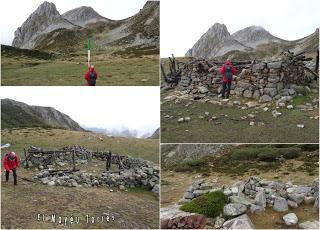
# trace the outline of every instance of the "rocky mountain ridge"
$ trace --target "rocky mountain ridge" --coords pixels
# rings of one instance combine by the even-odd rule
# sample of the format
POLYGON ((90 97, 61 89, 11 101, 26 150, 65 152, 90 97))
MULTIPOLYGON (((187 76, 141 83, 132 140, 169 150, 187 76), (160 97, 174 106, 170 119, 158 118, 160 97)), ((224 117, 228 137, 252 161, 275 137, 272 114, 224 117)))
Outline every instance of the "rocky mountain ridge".
POLYGON ((200 39, 195 43, 191 49, 189 49, 185 56, 190 56, 200 58, 210 58, 221 57, 224 55, 230 55, 235 52, 239 52, 243 54, 255 53, 260 54, 257 56, 269 55, 273 55, 284 49, 291 49, 295 52, 308 51, 306 52, 315 53, 318 46, 319 37, 318 39, 319 30, 317 28, 316 32, 302 39, 294 41, 287 41, 274 36, 267 30, 260 26, 250 26, 240 30, 232 34, 228 33, 227 27, 223 24, 215 23, 206 33, 202 35, 200 39))
POLYGON ((159 48, 159 1, 148 1, 138 13, 126 19, 120 20, 113 20, 103 17, 90 7, 86 6, 79 7, 69 11, 61 15, 60 14, 53 3, 45 2, 40 5, 16 31, 12 46, 19 48, 44 50, 42 51, 75 52, 83 47, 89 37, 93 40, 95 49, 104 49, 110 46, 133 47, 155 47, 159 48))

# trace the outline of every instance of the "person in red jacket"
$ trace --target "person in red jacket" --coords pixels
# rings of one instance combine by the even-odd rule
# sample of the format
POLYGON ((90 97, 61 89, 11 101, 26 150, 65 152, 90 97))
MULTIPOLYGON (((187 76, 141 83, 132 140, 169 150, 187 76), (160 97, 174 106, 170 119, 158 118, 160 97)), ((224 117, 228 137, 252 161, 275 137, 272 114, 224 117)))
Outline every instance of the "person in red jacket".
POLYGON ((10 181, 9 180, 9 174, 11 170, 13 173, 14 181, 14 185, 17 185, 17 167, 19 167, 19 159, 15 152, 11 152, 7 154, 6 154, 3 160, 3 164, 6 171, 6 182, 10 181))
POLYGON ((87 82, 87 86, 94 86, 96 85, 96 81, 98 77, 98 75, 96 71, 95 72, 94 67, 92 64, 88 69, 88 70, 85 75, 85 79, 87 82))
POLYGON ((231 61, 229 60, 231 59, 227 59, 227 60, 220 69, 220 72, 223 76, 223 82, 222 86, 223 86, 221 93, 222 97, 225 98, 229 98, 231 88, 231 84, 233 79, 233 75, 237 74, 236 73, 236 68, 233 66, 231 61), (225 94, 226 92, 226 96, 225 94))

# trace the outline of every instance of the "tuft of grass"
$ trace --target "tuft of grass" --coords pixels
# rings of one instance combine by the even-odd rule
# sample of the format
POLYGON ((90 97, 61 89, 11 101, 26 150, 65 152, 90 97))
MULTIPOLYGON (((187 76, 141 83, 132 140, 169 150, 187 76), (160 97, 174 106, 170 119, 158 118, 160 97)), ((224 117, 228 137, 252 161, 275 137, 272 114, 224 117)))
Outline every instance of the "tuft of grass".
POLYGON ((214 217, 212 218, 219 216, 221 212, 222 214, 223 208, 227 203, 228 202, 228 198, 223 192, 219 191, 215 192, 212 192, 206 193, 194 199, 190 202, 185 203, 181 206, 181 210, 186 212, 197 213, 202 214, 208 217, 214 217))

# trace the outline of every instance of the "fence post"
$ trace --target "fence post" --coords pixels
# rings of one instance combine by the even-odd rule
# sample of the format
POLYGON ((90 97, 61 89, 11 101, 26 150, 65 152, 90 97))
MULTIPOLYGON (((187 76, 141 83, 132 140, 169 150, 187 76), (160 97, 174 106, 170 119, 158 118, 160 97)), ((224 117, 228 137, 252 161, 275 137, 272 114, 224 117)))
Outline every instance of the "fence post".
POLYGON ((75 171, 75 151, 74 149, 72 155, 73 167, 73 171, 75 171))
POLYGON ((29 168, 28 158, 25 148, 24 149, 24 153, 26 164, 26 168, 29 168))

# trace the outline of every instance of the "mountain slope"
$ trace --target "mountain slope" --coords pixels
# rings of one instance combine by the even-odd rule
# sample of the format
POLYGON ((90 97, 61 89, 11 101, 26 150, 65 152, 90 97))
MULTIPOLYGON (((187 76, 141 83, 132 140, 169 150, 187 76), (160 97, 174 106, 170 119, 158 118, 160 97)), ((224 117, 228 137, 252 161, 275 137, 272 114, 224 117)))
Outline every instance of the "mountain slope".
POLYGON ((251 26, 240 30, 230 35, 227 28, 224 24, 215 23, 195 44, 185 55, 189 56, 207 58, 217 58, 223 60, 229 57, 233 59, 248 59, 263 58, 278 55, 283 51, 289 49, 295 53, 305 51, 307 56, 311 56, 314 57, 316 52, 319 47, 319 28, 312 34, 304 38, 293 41, 289 41, 278 38, 274 36, 262 27, 260 26, 251 26))
POLYGON ((96 12, 92 7, 82 6, 69 11, 61 15, 64 18, 74 24, 82 27, 86 26, 86 25, 91 23, 95 23, 99 21, 103 21, 106 22, 111 21, 108 19, 103 17, 96 12))
POLYGON ((149 137, 147 138, 150 139, 159 139, 160 133, 160 128, 156 129, 158 130, 154 130, 156 131, 149 137))
POLYGON ((238 50, 242 51, 251 49, 247 47, 231 37, 229 32, 228 32, 227 28, 224 24, 216 23, 205 33, 201 37, 195 44, 187 53, 186 56, 200 57, 207 58, 218 56, 220 56, 230 51, 234 50, 238 50))
POLYGON ((120 20, 111 20, 100 15, 90 7, 79 7, 60 15, 53 3, 43 3, 27 20, 17 31, 12 45, 21 48, 36 49, 44 51, 52 51, 61 53, 73 53, 83 49, 89 37, 93 40, 93 48, 96 50, 105 50, 111 47, 117 47, 118 50, 123 50, 128 48, 143 49, 146 53, 151 52, 147 49, 159 50, 159 1, 148 1, 138 13, 126 19, 120 20), (65 24, 57 24, 56 21, 64 21, 65 24), (33 15, 41 15, 41 22, 39 22, 39 17, 33 15))
POLYGON ((284 40, 279 39, 272 35, 262 27, 260 26, 252 26, 248 27, 238 31, 231 35, 231 37, 247 47, 256 48, 257 45, 269 43, 274 42, 284 42, 284 40))
POLYGON ((16 101, 9 99, 1 99, 1 124, 2 128, 7 128, 30 127, 55 127, 60 128, 77 131, 85 131, 82 127, 68 116, 51 107, 31 106, 21 102, 16 101))

